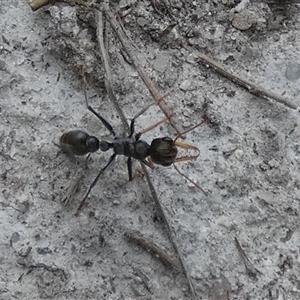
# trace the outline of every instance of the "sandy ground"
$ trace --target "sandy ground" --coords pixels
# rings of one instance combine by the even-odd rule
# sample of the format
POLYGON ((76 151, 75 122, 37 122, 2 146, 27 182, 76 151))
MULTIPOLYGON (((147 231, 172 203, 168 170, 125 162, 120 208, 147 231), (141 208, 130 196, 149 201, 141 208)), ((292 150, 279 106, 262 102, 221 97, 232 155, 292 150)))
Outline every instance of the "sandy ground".
MULTIPOLYGON (((151 180, 169 221, 188 273, 194 286, 197 299, 223 300, 228 299, 300 299, 299 216, 300 195, 299 166, 300 161, 299 126, 299 112, 284 105, 255 96, 205 66, 196 62, 195 57, 181 46, 181 40, 216 60, 228 70, 299 105, 300 49, 300 4, 295 1, 158 1, 155 10, 151 1, 133 1, 112 2, 112 10, 122 24, 143 66, 162 94, 169 93, 166 101, 177 117, 180 126, 185 129, 200 122, 204 114, 210 117, 209 122, 187 134, 185 142, 200 148, 200 156, 196 161, 177 164, 180 170, 194 180, 207 192, 207 196, 177 173, 174 167, 149 169, 151 180), (161 36, 165 29, 175 25, 169 33, 161 36), (242 251, 237 246, 235 239, 239 241, 242 251), (166 8, 163 3, 172 4, 166 8)), ((92 155, 85 170, 83 157, 75 159, 61 152, 55 144, 63 132, 78 128, 105 140, 111 140, 108 130, 85 108, 84 87, 78 71, 82 65, 88 77, 90 105, 109 121, 118 133, 124 131, 120 118, 108 98, 104 82, 104 72, 97 43, 93 10, 61 3, 32 12, 27 1, 1 1, 0 72, 0 172, 1 176, 0 245, 0 299, 192 299, 190 289, 144 177, 128 182, 126 161, 122 156, 105 172, 91 193, 87 204, 77 217, 75 212, 85 192, 111 154, 98 152, 92 155), (143 248, 123 236, 128 231, 136 231, 166 250, 177 261, 171 269, 143 248), (78 171, 83 170, 83 177, 75 194, 67 206, 61 203, 78 171)), ((113 89, 128 120, 153 100, 135 69, 126 56, 112 28, 107 23, 106 32, 113 79, 113 89)), ((140 131, 164 117, 155 104, 136 120, 136 131, 140 131)), ((175 137, 176 133, 170 125, 165 123, 141 136, 149 143, 155 138, 165 136, 175 137)), ((140 169, 140 165, 135 162, 134 169, 140 169)))

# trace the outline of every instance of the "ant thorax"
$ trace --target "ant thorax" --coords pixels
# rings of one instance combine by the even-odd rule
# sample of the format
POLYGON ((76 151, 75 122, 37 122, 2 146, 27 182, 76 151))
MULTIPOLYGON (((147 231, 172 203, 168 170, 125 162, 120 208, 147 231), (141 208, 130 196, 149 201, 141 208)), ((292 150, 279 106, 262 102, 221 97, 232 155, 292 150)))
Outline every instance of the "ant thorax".
POLYGON ((127 137, 116 137, 113 142, 113 150, 115 154, 120 155, 124 155, 128 157, 131 157, 136 159, 141 160, 145 159, 149 154, 150 145, 146 142, 142 140, 135 140, 135 138, 129 136, 127 137))
POLYGON ((133 138, 127 137, 125 138, 118 136, 114 138, 113 145, 113 150, 115 154, 119 155, 123 155, 130 156, 127 154, 131 153, 131 149, 130 145, 134 143, 134 142, 133 138))

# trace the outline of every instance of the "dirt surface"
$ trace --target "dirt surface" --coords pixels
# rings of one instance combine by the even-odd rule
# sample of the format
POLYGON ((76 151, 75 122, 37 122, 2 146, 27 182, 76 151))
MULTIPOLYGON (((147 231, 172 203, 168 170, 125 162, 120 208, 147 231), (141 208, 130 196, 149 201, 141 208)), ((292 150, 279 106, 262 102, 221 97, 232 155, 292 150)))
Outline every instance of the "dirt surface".
MULTIPOLYGON (((207 192, 207 196, 177 173, 173 167, 157 166, 149 172, 160 202, 176 235, 176 240, 198 299, 222 300, 229 299, 300 299, 299 217, 300 195, 299 169, 300 159, 299 112, 276 102, 258 98, 195 60, 195 56, 182 47, 182 41, 213 58, 228 70, 292 101, 299 107, 300 47, 300 5, 295 1, 239 1, 235 0, 181 1, 129 1, 111 2, 111 8, 124 28, 141 63, 162 94, 170 93, 166 101, 176 115, 180 126, 185 129, 200 122, 205 114, 210 118, 208 122, 186 135, 185 142, 200 148, 200 156, 196 161, 177 164, 181 171, 195 181, 207 192)), ((84 194, 99 170, 108 160, 111 153, 98 152, 92 155, 85 170, 85 157, 73 158, 60 151, 56 144, 63 133, 71 129, 83 129, 103 140, 111 140, 111 136, 98 119, 87 110, 84 98, 84 85, 78 73, 83 66, 88 80, 88 93, 91 106, 110 122, 118 134, 124 131, 120 118, 108 98, 104 82, 104 71, 97 42, 93 9, 60 3, 32 12, 27 1, 1 1, 0 72, 0 147, 1 201, 0 220, 1 230, 0 263, 1 270, 0 299, 192 299, 188 283, 150 193, 146 180, 140 177, 129 183, 125 158, 121 155, 103 175, 91 193, 87 204, 77 217, 75 212, 84 194), (124 236, 125 232, 136 231, 166 250, 176 261, 176 266, 171 268, 124 236), (62 202, 70 185, 81 170, 84 174, 75 194, 66 206, 62 202)), ((134 67, 130 62, 113 30, 107 22, 106 31, 114 90, 120 106, 129 120, 153 100, 134 67)), ((136 120, 136 132, 142 130, 165 117, 155 104, 136 120)), ((149 143, 155 138, 165 136, 175 137, 176 133, 170 125, 165 123, 141 136, 149 143)), ((133 169, 141 169, 136 161, 133 169)))

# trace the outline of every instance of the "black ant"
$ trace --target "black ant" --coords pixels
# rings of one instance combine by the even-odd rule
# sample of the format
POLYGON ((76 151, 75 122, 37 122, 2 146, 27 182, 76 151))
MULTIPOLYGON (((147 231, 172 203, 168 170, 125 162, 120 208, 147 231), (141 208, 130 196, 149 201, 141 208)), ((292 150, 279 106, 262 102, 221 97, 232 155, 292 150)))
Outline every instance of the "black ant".
MULTIPOLYGON (((169 137, 157 138, 152 141, 150 146, 146 141, 140 139, 142 134, 154 128, 165 121, 165 120, 159 122, 140 132, 135 135, 135 120, 148 109, 150 105, 145 108, 131 119, 129 136, 124 137, 118 136, 111 125, 88 104, 87 92, 85 90, 85 98, 87 107, 102 123, 114 137, 113 142, 104 141, 100 141, 95 137, 88 134, 80 130, 73 130, 63 134, 60 138, 60 146, 63 151, 76 155, 81 156, 100 150, 105 152, 113 148, 113 153, 104 167, 100 171, 88 189, 76 212, 81 210, 90 192, 97 182, 102 174, 106 169, 115 159, 117 155, 124 155, 129 158, 127 160, 127 165, 129 180, 133 181, 132 168, 132 158, 139 160, 147 166, 153 169, 155 164, 161 165, 166 167, 178 162, 198 159, 197 158, 200 152, 198 148, 192 145, 177 141, 178 138, 206 122, 205 120, 180 134, 174 140, 169 137), (196 150, 198 154, 194 156, 187 156, 177 157, 178 150, 177 147, 196 150)), ((181 173, 174 164, 177 171, 184 177, 200 189, 206 194, 204 190, 185 175, 181 173)))

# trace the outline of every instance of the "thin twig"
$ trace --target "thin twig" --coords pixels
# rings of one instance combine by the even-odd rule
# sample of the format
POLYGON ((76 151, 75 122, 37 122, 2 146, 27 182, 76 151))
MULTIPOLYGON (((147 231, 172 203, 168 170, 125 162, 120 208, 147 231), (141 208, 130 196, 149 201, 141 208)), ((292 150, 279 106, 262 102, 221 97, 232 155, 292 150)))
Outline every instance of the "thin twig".
MULTIPOLYGON (((68 205, 70 202, 73 196, 76 192, 78 188, 79 184, 82 180, 84 175, 84 168, 81 167, 81 168, 77 170, 76 174, 74 175, 64 193, 63 197, 61 201, 64 205, 68 205)), ((86 169, 86 166, 85 167, 86 169)))
POLYGON ((4 79, 0 85, 0 89, 4 87, 8 86, 13 82, 15 81, 19 81, 22 77, 23 76, 18 76, 14 74, 11 74, 8 78, 4 79))
POLYGON ((121 110, 119 105, 117 104, 117 100, 112 88, 112 83, 111 85, 112 80, 111 71, 110 71, 108 55, 105 47, 103 34, 104 30, 103 29, 104 25, 103 18, 103 13, 100 11, 96 11, 97 36, 98 41, 101 54, 105 71, 105 83, 106 89, 108 93, 109 98, 119 115, 121 119, 123 124, 127 131, 129 130, 129 126, 127 122, 126 118, 121 110))
POLYGON ((35 11, 49 4, 53 4, 56 2, 60 2, 73 3, 81 5, 87 4, 85 0, 28 0, 28 2, 32 10, 35 11))
POLYGON ((135 273, 140 277, 146 288, 151 294, 152 292, 152 291, 151 287, 149 283, 149 277, 145 274, 139 269, 132 266, 132 268, 134 272, 135 273))
POLYGON ((242 258, 243 259, 247 274, 251 277, 256 279, 257 277, 257 273, 262 274, 260 271, 255 268, 245 253, 240 244, 237 238, 235 236, 234 240, 239 253, 242 258))
POLYGON ((176 263, 173 257, 162 248, 155 243, 150 238, 143 236, 140 232, 131 230, 127 230, 124 234, 125 237, 129 240, 135 243, 140 246, 160 260, 162 263, 168 267, 173 268, 175 267, 176 263))
POLYGON ((219 64, 214 60, 210 58, 204 54, 184 44, 183 47, 189 51, 196 53, 199 60, 201 62, 205 65, 209 65, 211 67, 217 72, 230 80, 235 83, 249 91, 251 93, 264 99, 269 100, 273 100, 282 104, 292 109, 299 110, 299 106, 289 100, 263 88, 241 77, 226 70, 219 64))

